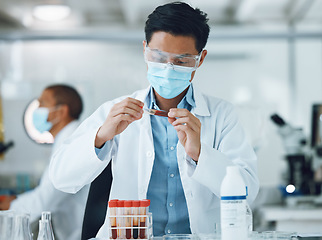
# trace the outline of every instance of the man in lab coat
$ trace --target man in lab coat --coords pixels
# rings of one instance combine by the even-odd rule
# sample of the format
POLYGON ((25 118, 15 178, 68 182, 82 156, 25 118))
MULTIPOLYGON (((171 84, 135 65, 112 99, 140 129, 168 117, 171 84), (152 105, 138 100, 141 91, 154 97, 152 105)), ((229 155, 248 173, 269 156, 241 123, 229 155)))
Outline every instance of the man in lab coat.
MULTIPOLYGON (((28 192, 18 195, 16 199, 12 201, 13 197, 9 197, 4 201, 0 203, 0 208, 14 210, 20 212, 26 212, 31 214, 31 221, 36 221, 40 216, 42 211, 50 211, 52 214, 52 221, 56 239, 63 240, 79 240, 81 236, 81 229, 88 191, 88 186, 83 187, 77 194, 70 194, 62 192, 54 188, 48 177, 48 167, 42 175, 39 186, 28 192)), ((83 108, 81 97, 78 92, 72 87, 65 85, 51 85, 44 90, 39 98, 39 108, 34 111, 33 120, 35 127, 41 132, 48 131, 54 136, 54 142, 52 152, 55 152, 61 145, 65 138, 71 135, 78 126, 77 118, 78 120, 83 108)))
MULTIPOLYGON (((247 141, 233 105, 223 100, 202 94, 192 83, 196 70, 201 66, 207 54, 205 47, 209 33, 206 14, 184 3, 176 2, 157 7, 148 17, 145 27, 146 39, 143 43, 144 54, 148 69, 147 78, 151 85, 149 88, 105 103, 100 107, 82 124, 53 157, 50 166, 50 176, 54 186, 63 191, 75 193, 85 185, 91 183, 104 169, 112 161, 113 180, 109 199, 142 199, 147 198, 151 200, 150 210, 153 215, 153 232, 156 236, 179 233, 210 233, 215 231, 215 226, 220 220, 220 186, 228 165, 238 165, 249 191, 248 202, 255 200, 259 185, 257 175, 257 160, 252 148, 247 141), (144 109, 166 110, 167 117, 147 114, 144 109)), ((96 236, 104 239, 108 237, 108 217, 96 236)))

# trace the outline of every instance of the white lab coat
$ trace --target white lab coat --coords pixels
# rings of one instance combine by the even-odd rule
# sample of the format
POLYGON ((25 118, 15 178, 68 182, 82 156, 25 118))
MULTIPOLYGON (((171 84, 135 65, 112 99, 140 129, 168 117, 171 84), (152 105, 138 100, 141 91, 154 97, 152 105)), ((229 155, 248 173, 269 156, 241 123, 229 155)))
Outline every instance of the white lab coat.
MULTIPOLYGON (((220 99, 203 95, 194 86, 194 95, 196 106, 191 111, 201 122, 201 151, 197 166, 188 158, 182 145, 178 141, 177 150, 177 160, 189 214, 190 226, 192 233, 210 233, 214 231, 216 223, 220 222, 220 186, 228 165, 239 165, 242 175, 249 190, 248 202, 252 202, 256 197, 259 186, 257 175, 257 159, 253 150, 247 141, 243 130, 239 122, 235 111, 232 105, 225 101, 220 99)), ((54 186, 63 191, 75 193, 85 185, 90 183, 99 175, 112 159, 113 181, 109 199, 144 199, 146 196, 155 155, 150 117, 147 113, 141 119, 130 124, 126 130, 105 144, 98 156, 96 154, 94 144, 96 133, 105 120, 112 106, 126 97, 122 97, 115 100, 107 102, 95 111, 89 118, 85 120, 70 138, 65 142, 63 147, 54 155, 50 165, 50 176, 54 186)), ((138 99, 146 104, 149 88, 134 93, 130 97, 138 99)), ((97 237, 108 239, 108 217, 98 233, 97 237)))
MULTIPOLYGON (((30 213, 32 222, 37 220, 41 215, 41 211, 48 211, 52 212, 52 223, 57 239, 62 240, 80 240, 83 219, 89 188, 88 186, 83 187, 77 194, 70 194, 56 190, 49 179, 48 166, 42 176, 39 185, 34 189, 17 196, 17 199, 11 202, 10 209, 17 211, 30 213)), ((54 152, 61 146, 64 139, 71 135, 74 130, 78 127, 78 122, 74 121, 63 128, 56 136, 54 142, 52 152, 54 152)))

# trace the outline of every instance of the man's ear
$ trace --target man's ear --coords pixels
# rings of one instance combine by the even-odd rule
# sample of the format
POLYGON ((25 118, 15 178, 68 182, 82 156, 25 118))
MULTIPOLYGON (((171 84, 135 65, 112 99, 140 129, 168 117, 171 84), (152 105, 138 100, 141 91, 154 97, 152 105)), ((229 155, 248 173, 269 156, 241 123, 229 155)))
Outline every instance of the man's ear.
POLYGON ((69 113, 69 109, 68 105, 64 104, 63 103, 60 107, 61 114, 63 118, 68 118, 70 114, 69 113))
POLYGON ((201 55, 198 67, 200 67, 202 64, 207 54, 207 50, 203 50, 201 54, 201 55))

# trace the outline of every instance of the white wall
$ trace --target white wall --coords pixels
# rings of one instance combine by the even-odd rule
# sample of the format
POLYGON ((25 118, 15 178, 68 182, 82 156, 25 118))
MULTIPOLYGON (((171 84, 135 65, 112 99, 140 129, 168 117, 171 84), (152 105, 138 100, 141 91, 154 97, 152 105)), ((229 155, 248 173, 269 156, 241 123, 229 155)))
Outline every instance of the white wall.
MULTIPOLYGON (((45 86, 52 83, 63 82, 76 86, 84 98, 85 108, 82 119, 88 116, 103 102, 148 86, 145 76, 146 68, 143 58, 142 42, 121 43, 97 41, 29 41, 13 43, 0 43, 0 76, 4 109, 5 135, 6 140, 15 140, 15 147, 7 152, 4 161, 0 161, 0 174, 25 172, 40 174, 45 165, 50 153, 50 148, 46 146, 39 146, 28 139, 22 125, 22 117, 25 106, 32 98, 37 97, 45 86)), ((258 166, 259 177, 262 185, 274 186, 281 183, 281 175, 286 166, 283 157, 284 151, 281 140, 277 133, 277 128, 270 122, 269 117, 272 113, 277 112, 287 121, 296 126, 303 126, 308 135, 310 128, 310 112, 312 103, 316 101, 322 101, 321 88, 321 40, 298 41, 296 45, 297 53, 297 77, 296 88, 297 104, 292 103, 289 81, 288 56, 288 46, 286 40, 244 40, 242 41, 210 41, 207 46, 209 54, 203 65, 197 72, 194 82, 205 93, 223 98, 234 103, 239 109, 241 120, 244 124, 250 140, 257 151, 259 161, 258 166)))

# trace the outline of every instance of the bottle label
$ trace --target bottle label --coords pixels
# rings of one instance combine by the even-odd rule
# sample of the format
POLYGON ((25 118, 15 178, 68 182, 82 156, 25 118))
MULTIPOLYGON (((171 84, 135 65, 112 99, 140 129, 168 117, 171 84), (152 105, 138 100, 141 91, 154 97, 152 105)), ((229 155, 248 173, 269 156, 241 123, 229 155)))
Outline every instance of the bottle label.
POLYGON ((246 197, 244 196, 230 196, 228 197, 221 197, 221 227, 224 228, 242 228, 240 229, 246 228, 246 197))

